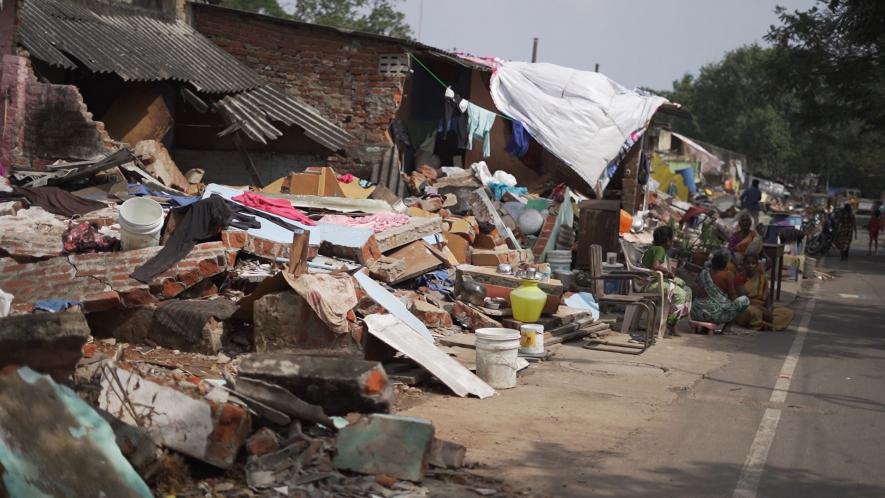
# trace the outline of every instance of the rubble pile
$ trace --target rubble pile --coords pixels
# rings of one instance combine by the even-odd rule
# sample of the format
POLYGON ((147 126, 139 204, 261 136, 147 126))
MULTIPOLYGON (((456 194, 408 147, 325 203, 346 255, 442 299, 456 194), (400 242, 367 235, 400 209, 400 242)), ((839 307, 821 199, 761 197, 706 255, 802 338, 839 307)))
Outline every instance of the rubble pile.
MULTIPOLYGON (((526 307, 510 295, 527 281, 543 298, 535 321, 547 328, 536 340, 546 345, 604 334, 609 328, 588 309, 563 306, 570 289, 554 278, 550 264, 541 262, 552 231, 562 225, 559 207, 571 203, 571 191, 555 184, 530 195, 527 189, 500 190, 482 184, 488 168, 444 172, 424 164, 410 175, 408 196, 373 199, 374 184, 357 191, 328 167, 290 174, 266 189, 200 184, 196 173, 182 174, 158 144, 148 144, 95 161, 56 165, 53 173, 13 171, 0 222, 14 228, 0 236, 0 287, 7 302, 0 323, 4 382, 32 382, 37 374, 52 389, 75 393, 86 403, 66 408, 81 426, 99 420, 115 435, 116 447, 100 444, 120 468, 120 480, 132 489, 111 494, 137 495, 146 489, 183 496, 203 490, 221 496, 423 496, 427 489, 480 489, 484 493, 506 493, 504 485, 465 473, 465 447, 436 438, 432 421, 396 415, 395 379, 419 386, 440 383, 456 396, 490 397, 496 390, 477 364, 483 363, 474 332, 483 329, 519 331, 526 307)), ((9 453, 0 454, 0 463, 23 482, 28 482, 28 466, 49 455, 21 450, 11 440, 9 453)), ((550 357, 549 349, 544 355, 523 355, 511 374, 550 357)), ((95 492, 74 475, 50 485, 95 492)))

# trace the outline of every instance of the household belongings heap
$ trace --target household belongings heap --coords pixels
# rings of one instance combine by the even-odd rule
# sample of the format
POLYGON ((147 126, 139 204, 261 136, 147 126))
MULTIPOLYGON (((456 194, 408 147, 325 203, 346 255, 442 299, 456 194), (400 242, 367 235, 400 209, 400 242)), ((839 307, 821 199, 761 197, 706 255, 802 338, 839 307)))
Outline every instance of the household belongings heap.
POLYGON ((54 164, 49 173, 13 171, 0 192, 0 337, 2 366, 17 365, 0 375, 0 417, 7 431, 0 449, 9 494, 146 496, 207 486, 214 491, 289 489, 317 496, 369 496, 385 489, 421 489, 421 479, 442 479, 463 462, 464 447, 434 438, 432 422, 389 414, 395 403, 394 382, 423 383, 434 377, 456 395, 484 398, 516 384, 516 371, 549 356, 552 344, 608 333, 608 326, 590 306, 562 306, 570 288, 551 274, 570 270, 574 195, 562 185, 551 189, 518 187, 513 177, 479 163, 469 169, 421 167, 408 178, 412 196, 398 198, 385 189, 323 167, 290 174, 262 190, 203 184, 192 174, 185 191, 164 184, 162 171, 178 170, 171 161, 151 167, 127 147, 96 161, 54 164), (74 475, 35 476, 35 470, 59 455, 58 447, 28 438, 33 416, 84 470, 74 475), (245 481, 221 473, 195 483, 179 455, 222 469, 241 468, 245 481), (98 479, 93 464, 110 461, 98 479), (507 362, 488 351, 506 351, 507 362), (539 264, 546 253, 560 256, 539 264))

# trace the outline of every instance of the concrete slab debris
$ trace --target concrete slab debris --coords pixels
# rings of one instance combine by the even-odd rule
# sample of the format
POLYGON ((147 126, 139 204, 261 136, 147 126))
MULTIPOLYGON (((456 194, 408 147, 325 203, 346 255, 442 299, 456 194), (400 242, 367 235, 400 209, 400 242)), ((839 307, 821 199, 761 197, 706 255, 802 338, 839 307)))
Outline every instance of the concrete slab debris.
POLYGON ((373 414, 356 421, 339 431, 336 441, 337 454, 333 461, 337 468, 371 475, 384 474, 403 479, 419 482, 423 477, 428 465, 428 457, 434 433, 434 426, 430 420, 395 415, 373 414))
POLYGON ((110 425, 71 390, 54 382, 50 378, 25 367, 17 370, 7 371, 0 375, 0 467, 2 474, 0 492, 9 497, 52 496, 102 496, 128 498, 148 498, 154 495, 123 455, 115 442, 115 435, 110 425))
POLYGON ((331 416, 357 412, 367 413, 378 412, 388 412, 392 407, 394 396, 393 387, 380 363, 360 360, 281 353, 253 353, 244 357, 239 367, 240 376, 276 384, 308 403, 321 406, 326 414, 331 416))
POLYGON ((61 312, 24 315, 14 315, 0 318, 0 367, 11 365, 27 366, 39 372, 49 374, 58 379, 64 379, 73 373, 82 354, 81 349, 90 336, 90 330, 84 315, 79 312, 61 312))

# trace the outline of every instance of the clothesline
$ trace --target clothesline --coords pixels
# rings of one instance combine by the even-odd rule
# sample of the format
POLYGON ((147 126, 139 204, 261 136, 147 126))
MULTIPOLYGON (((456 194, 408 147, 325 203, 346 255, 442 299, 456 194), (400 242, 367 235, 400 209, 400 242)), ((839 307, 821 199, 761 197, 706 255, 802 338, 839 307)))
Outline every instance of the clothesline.
MULTIPOLYGON (((407 55, 414 60, 433 78, 445 89, 450 87, 452 85, 448 85, 444 82, 431 70, 419 59, 411 52, 406 51, 407 55)), ((513 118, 491 111, 487 111, 494 114, 499 118, 510 121, 513 121, 513 118)))

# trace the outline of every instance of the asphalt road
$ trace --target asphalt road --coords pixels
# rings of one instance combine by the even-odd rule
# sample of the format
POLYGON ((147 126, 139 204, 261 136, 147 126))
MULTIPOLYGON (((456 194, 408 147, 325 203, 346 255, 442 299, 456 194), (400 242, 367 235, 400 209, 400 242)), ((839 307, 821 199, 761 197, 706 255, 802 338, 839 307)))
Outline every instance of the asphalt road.
POLYGON ((797 315, 789 331, 743 336, 740 350, 732 354, 727 365, 710 373, 638 431, 595 471, 583 496, 702 497, 885 497, 885 248, 878 257, 867 257, 866 231, 862 229, 848 262, 840 262, 835 250, 825 262, 825 270, 837 278, 816 283, 814 290, 796 303, 797 315))

